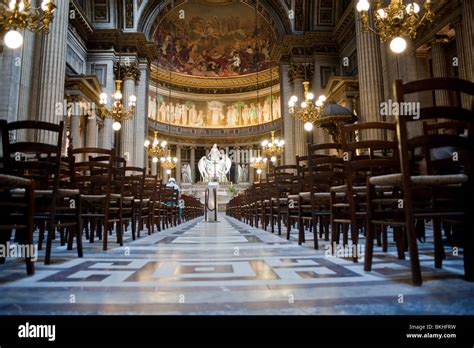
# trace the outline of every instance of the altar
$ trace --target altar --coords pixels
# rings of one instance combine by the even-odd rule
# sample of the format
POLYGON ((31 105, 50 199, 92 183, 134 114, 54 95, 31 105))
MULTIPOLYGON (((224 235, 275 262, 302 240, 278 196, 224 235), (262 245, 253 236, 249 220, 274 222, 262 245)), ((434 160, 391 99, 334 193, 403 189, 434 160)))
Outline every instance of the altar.
MULTIPOLYGON (((231 183, 219 183, 217 190, 217 208, 219 212, 225 211, 225 207, 232 198, 239 193, 247 189, 251 185, 248 183, 233 184, 231 183)), ((208 183, 185 184, 183 183, 181 187, 182 193, 193 196, 199 199, 202 204, 205 204, 205 194, 208 187, 208 183)))

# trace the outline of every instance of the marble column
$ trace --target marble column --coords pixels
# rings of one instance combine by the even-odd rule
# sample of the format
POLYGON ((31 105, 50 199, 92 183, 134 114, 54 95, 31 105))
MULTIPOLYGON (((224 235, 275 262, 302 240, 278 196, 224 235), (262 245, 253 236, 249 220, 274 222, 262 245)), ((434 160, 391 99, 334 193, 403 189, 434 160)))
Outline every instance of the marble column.
MULTIPOLYGON (((310 63, 303 63, 301 64, 293 64, 289 72, 289 78, 293 85, 293 94, 298 98, 297 105, 300 105, 305 99, 303 81, 311 81, 314 73, 314 64, 310 63)), ((294 129, 294 143, 295 155, 299 155, 301 156, 307 154, 307 142, 308 134, 304 128, 304 122, 299 120, 293 119, 294 129)), ((295 163, 295 158, 293 155, 292 163, 295 163)))
POLYGON ((152 175, 156 175, 157 174, 158 164, 153 162, 152 160, 151 162, 151 173, 152 175))
MULTIPOLYGON (((472 73, 473 66, 472 65, 472 60, 474 57, 468 57, 470 48, 466 46, 472 44, 470 39, 466 39, 466 35, 464 29, 464 25, 463 20, 468 20, 466 16, 464 16, 462 21, 461 19, 457 20, 454 24, 456 39, 457 56, 459 61, 459 74, 460 78, 465 80, 472 81, 473 78, 472 73)), ((472 97, 463 93, 462 98, 463 108, 470 108, 472 97)))
POLYGON ((462 27, 463 31, 462 36, 464 44, 464 51, 466 76, 471 82, 474 78, 474 2, 471 0, 462 0, 462 14, 463 18, 462 23, 462 27))
MULTIPOLYGON (((289 113, 288 102, 292 95, 292 90, 290 82, 289 74, 290 66, 289 64, 282 64, 280 69, 281 83, 281 105, 283 125, 283 138, 285 142, 284 161, 285 164, 293 164, 295 160, 294 135, 294 121, 293 117, 289 113)), ((249 173, 253 173, 254 171, 252 167, 249 171, 249 173)))
MULTIPOLYGON (((85 129, 84 129, 84 122, 86 115, 76 114, 72 111, 70 118, 70 135, 72 139, 72 147, 75 149, 84 147, 84 137, 83 137, 85 129)), ((74 99, 70 101, 76 104, 76 103, 80 103, 78 99, 74 99)))
MULTIPOLYGON (((365 33, 361 31, 360 15, 356 11, 356 33, 359 80, 360 102, 360 106, 359 123, 368 122, 378 122, 382 121, 380 114, 380 103, 384 101, 383 80, 380 41, 379 37, 375 34, 371 32, 365 33)), ((383 139, 383 134, 376 131, 365 132, 369 139, 383 139)), ((372 9, 369 13, 369 17, 372 18, 372 9)))
POLYGON ((192 181, 194 183, 196 179, 195 170, 196 165, 195 152, 196 148, 195 146, 191 146, 190 149, 190 161, 192 181))
POLYGON ((87 147, 97 147, 98 145, 98 126, 97 122, 96 117, 95 115, 90 115, 92 116, 88 117, 87 124, 87 142, 86 140, 87 147))
MULTIPOLYGON (((43 42, 41 60, 38 64, 41 71, 40 81, 39 85, 40 89, 38 97, 38 111, 36 119, 40 121, 55 123, 65 120, 65 115, 58 115, 56 112, 56 104, 64 102, 64 90, 66 67, 66 56, 69 10, 69 0, 55 2, 56 6, 54 14, 54 19, 51 24, 49 34, 42 37, 43 42)), ((51 143, 55 142, 54 135, 50 132, 46 132, 39 135, 41 141, 51 143)))
POLYGON ((33 94, 32 88, 33 80, 33 75, 35 68, 35 50, 36 34, 29 31, 24 31, 24 43, 22 48, 21 69, 21 75, 18 106, 18 120, 28 120, 31 116, 31 111, 30 105, 33 94))
POLYGON ((235 152, 234 158, 235 168, 234 177, 234 181, 235 183, 239 183, 240 178, 239 177, 239 171, 241 163, 240 152, 240 147, 238 146, 237 145, 234 149, 234 154, 235 152))
POLYGON ((144 144, 147 129, 148 101, 149 75, 149 66, 147 62, 140 62, 138 66, 139 67, 140 75, 137 88, 137 110, 134 119, 135 129, 134 140, 135 154, 134 158, 135 162, 134 165, 140 167, 145 167, 145 153, 143 144, 144 144))
MULTIPOLYGON (((448 69, 446 57, 445 44, 447 42, 447 38, 443 37, 438 37, 433 40, 431 48, 432 59, 433 73, 433 77, 448 77, 448 69)), ((449 106, 449 95, 447 91, 442 90, 440 91, 435 91, 435 98, 437 106, 449 106)))
POLYGON ((19 102, 19 94, 18 96, 21 76, 21 61, 22 57, 21 52, 21 48, 14 50, 4 47, 0 59, 0 77, 1 81, 0 88, 0 118, 10 122, 17 121, 19 102))
POLYGON ((176 157, 178 160, 177 164, 176 165, 176 179, 178 184, 180 184, 182 180, 181 169, 182 165, 181 152, 181 145, 177 145, 176 150, 176 157))
MULTIPOLYGON (((126 158, 127 162, 127 166, 135 166, 134 147, 135 129, 134 125, 134 121, 135 115, 131 116, 133 117, 123 121, 121 130, 118 132, 121 132, 121 142, 122 146, 120 155, 126 158)), ((128 108, 129 98, 132 95, 136 95, 135 90, 135 81, 131 75, 129 76, 125 76, 123 83, 123 102, 126 108, 128 108)))
MULTIPOLYGON (((249 165, 249 181, 252 185, 255 181, 255 169, 249 165)), ((253 149, 252 147, 248 147, 249 158, 254 157, 253 153, 253 149)))

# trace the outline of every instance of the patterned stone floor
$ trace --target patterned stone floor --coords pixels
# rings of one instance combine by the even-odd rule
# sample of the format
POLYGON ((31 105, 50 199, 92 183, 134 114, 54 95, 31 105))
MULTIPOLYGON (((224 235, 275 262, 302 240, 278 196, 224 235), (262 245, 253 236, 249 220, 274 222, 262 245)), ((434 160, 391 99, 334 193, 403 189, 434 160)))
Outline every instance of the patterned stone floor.
POLYGON ((0 315, 115 314, 352 314, 409 314, 453 315, 474 314, 474 284, 462 280, 462 259, 448 254, 442 269, 434 269, 433 246, 430 240, 420 246, 424 283, 421 288, 410 285, 409 260, 397 260, 394 248, 385 253, 377 248, 373 272, 363 272, 363 262, 354 263, 350 260, 326 255, 324 241, 318 251, 313 250, 310 233, 304 246, 298 246, 293 237, 290 241, 266 231, 253 228, 221 214, 219 223, 206 223, 200 218, 180 226, 133 241, 127 240, 124 247, 115 247, 106 252, 101 251, 99 243, 92 245, 86 242, 85 258, 78 259, 74 251, 66 251, 64 247, 55 246, 53 253, 54 263, 45 267, 40 260, 36 263, 36 275, 29 277, 25 276, 24 264, 19 260, 7 260, 7 265, 0 265, 0 315))

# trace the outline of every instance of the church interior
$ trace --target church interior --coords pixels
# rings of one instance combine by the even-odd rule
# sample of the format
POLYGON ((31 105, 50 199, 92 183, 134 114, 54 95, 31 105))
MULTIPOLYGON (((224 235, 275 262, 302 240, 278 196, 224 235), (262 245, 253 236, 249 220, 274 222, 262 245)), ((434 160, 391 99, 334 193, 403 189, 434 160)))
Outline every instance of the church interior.
POLYGON ((250 315, 474 315, 474 1, 470 0, 0 0, 0 315, 250 315))

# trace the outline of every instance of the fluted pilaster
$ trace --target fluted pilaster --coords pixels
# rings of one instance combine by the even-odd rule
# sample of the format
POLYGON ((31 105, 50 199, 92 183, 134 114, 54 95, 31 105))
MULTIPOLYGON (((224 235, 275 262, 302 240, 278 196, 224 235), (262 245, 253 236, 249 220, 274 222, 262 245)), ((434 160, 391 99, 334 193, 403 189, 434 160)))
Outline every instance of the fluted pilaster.
POLYGON ((178 183, 181 183, 182 172, 181 169, 182 168, 181 161, 182 163, 181 156, 181 146, 179 145, 177 145, 176 152, 176 156, 178 160, 177 164, 176 165, 176 179, 178 183))
MULTIPOLYGON (((357 50, 359 80, 360 100, 360 109, 359 122, 378 122, 382 121, 380 114, 380 103, 384 100, 382 67, 380 43, 379 37, 375 34, 371 32, 365 33, 361 31, 360 17, 359 13, 356 13, 356 28, 357 50)), ((375 131, 370 133, 366 133, 369 139, 381 139, 384 135, 375 131)), ((372 17, 372 12, 370 12, 368 17, 372 17)))
MULTIPOLYGON (((455 23, 454 27, 456 38, 456 43, 457 53, 459 61, 459 74, 460 78, 465 80, 472 81, 472 70, 471 72, 472 66, 471 61, 474 57, 469 58, 468 56, 470 48, 466 46, 469 45, 471 40, 466 38, 466 34, 464 28, 464 22, 460 20, 455 23)), ((463 106, 466 108, 470 108, 472 99, 469 95, 463 94, 462 97, 463 106)), ((468 20, 465 16, 462 20, 468 20)))
POLYGON ((97 147, 98 145, 98 127, 97 122, 95 116, 90 116, 87 120, 87 142, 86 140, 87 147, 97 147))
POLYGON ((148 101, 149 77, 149 67, 147 62, 139 64, 140 75, 137 88, 137 110, 134 118, 135 130, 135 165, 139 167, 145 167, 145 153, 143 145, 145 140, 147 129, 148 101))
POLYGON ((195 153, 196 147, 192 146, 190 148, 190 161, 192 181, 194 184, 196 176, 195 175, 195 170, 196 164, 195 153))
MULTIPOLYGON (((49 34, 42 37, 43 42, 41 50, 42 50, 41 61, 39 62, 41 73, 39 87, 39 105, 38 109, 37 120, 58 124, 59 122, 64 120, 65 116, 56 114, 56 104, 64 101, 64 91, 68 24, 69 6, 69 0, 55 1, 56 7, 54 17, 49 34)), ((56 142, 52 135, 49 131, 48 133, 40 134, 40 140, 51 143, 56 142)))
MULTIPOLYGON (((294 121, 292 117, 289 113, 288 102, 291 97, 292 93, 291 85, 289 79, 289 72, 290 66, 287 64, 282 64, 280 73, 281 79, 281 101, 283 124, 283 137, 285 142, 284 161, 285 164, 290 164, 294 163, 295 156, 294 143, 294 121)), ((253 174, 254 170, 252 169, 248 172, 252 173, 250 181, 253 183, 253 174)))
MULTIPOLYGON (((123 121, 121 130, 122 134, 121 141, 122 147, 122 151, 121 155, 127 158, 127 165, 134 166, 135 160, 134 142, 135 134, 134 120, 135 114, 133 117, 123 121)), ((128 107, 129 99, 131 95, 136 95, 135 90, 135 80, 130 77, 126 77, 123 83, 123 102, 127 109, 128 107)))
MULTIPOLYGON (((432 55, 433 75, 435 77, 448 77, 448 70, 446 58, 445 46, 444 46, 447 39, 443 38, 437 38, 432 42, 431 51, 432 55)), ((447 91, 442 90, 440 91, 435 91, 436 101, 436 105, 441 106, 449 106, 449 96, 447 91)))

